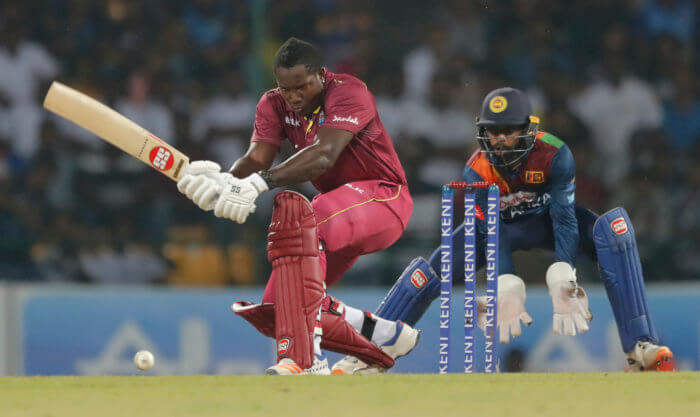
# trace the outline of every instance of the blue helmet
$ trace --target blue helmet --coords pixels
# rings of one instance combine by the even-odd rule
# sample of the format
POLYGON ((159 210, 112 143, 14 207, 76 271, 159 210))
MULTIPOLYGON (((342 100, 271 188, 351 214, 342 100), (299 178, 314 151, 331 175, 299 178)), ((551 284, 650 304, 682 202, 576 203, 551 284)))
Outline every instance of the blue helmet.
POLYGON ((485 98, 482 104, 481 112, 476 121, 478 131, 476 138, 479 143, 482 152, 486 153, 491 164, 495 166, 507 167, 513 165, 527 156, 534 146, 540 120, 532 114, 532 107, 525 93, 520 90, 509 87, 505 87, 491 91, 485 98), (501 149, 494 149, 486 131, 507 134, 521 129, 522 133, 515 137, 519 140, 513 148, 501 149))

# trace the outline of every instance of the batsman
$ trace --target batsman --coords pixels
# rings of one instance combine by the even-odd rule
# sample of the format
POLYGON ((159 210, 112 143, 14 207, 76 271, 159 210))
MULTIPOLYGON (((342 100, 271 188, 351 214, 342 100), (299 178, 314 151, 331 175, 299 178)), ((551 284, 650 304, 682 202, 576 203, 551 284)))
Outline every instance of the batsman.
POLYGON ((318 52, 312 44, 291 37, 278 50, 274 59, 274 73, 278 87, 264 93, 257 106, 253 132, 248 152, 233 164, 229 172, 222 172, 219 165, 211 161, 194 161, 184 171, 177 188, 206 212, 212 210, 216 216, 243 223, 255 209, 255 201, 260 194, 276 188, 310 181, 321 192, 310 202, 298 192, 282 191, 275 196, 267 246, 272 272, 260 303, 236 302, 232 310, 254 325, 263 334, 277 340, 277 363, 266 370, 269 375, 331 374, 323 349, 349 354, 362 361, 363 367, 354 372, 373 373, 390 368, 397 357, 407 354, 418 343, 419 331, 402 323, 385 320, 346 305, 326 295, 325 288, 339 279, 360 256, 387 248, 401 236, 409 220, 413 205, 402 166, 378 115, 374 98, 363 82, 351 76, 333 73, 321 66, 318 52), (284 139, 291 141, 296 151, 288 160, 271 167, 284 139))
MULTIPOLYGON (((485 97, 477 120, 479 149, 470 157, 463 172, 463 181, 470 183, 484 180, 500 187, 500 214, 501 222, 499 256, 498 325, 501 343, 508 343, 510 336, 516 337, 521 334, 521 321, 528 325, 533 321, 525 309, 525 283, 516 274, 511 252, 539 248, 554 250, 555 260, 547 269, 545 278, 553 304, 553 333, 573 336, 587 331, 592 317, 585 291, 578 285, 575 267, 577 256, 582 253, 596 261, 613 311, 629 371, 674 370, 673 354, 668 347, 660 345, 647 303, 643 276, 632 224, 624 208, 615 208, 600 216, 576 204, 574 158, 565 143, 550 133, 539 130, 539 119, 533 115, 530 102, 522 91, 512 88, 498 88, 485 97)), ((378 316, 415 325, 440 292, 440 278, 435 272, 440 270, 440 249, 434 251, 429 261, 419 258, 414 259, 403 272, 376 311, 378 316)), ((483 251, 487 233, 481 208, 486 207, 486 190, 476 190, 477 236, 477 270, 484 266, 483 251)), ((364 366, 358 358, 346 357, 335 365, 349 373, 364 366)), ((464 246, 464 231, 462 225, 453 232, 453 253, 460 253, 464 246)), ((482 329, 485 321, 485 300, 481 298, 478 302, 478 323, 482 329)), ((452 259, 455 277, 464 272, 463 260, 456 256, 452 259)))

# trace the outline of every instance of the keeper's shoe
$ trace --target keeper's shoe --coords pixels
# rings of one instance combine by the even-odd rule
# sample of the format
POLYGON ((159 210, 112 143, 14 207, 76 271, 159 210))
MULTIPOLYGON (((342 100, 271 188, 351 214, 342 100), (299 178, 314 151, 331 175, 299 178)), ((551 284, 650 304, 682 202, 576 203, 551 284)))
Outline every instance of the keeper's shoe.
MULTIPOLYGON (((396 335, 380 348, 394 359, 404 356, 411 352, 417 344, 420 338, 420 331, 402 322, 398 322, 396 335)), ((332 370, 332 374, 373 374, 384 373, 388 369, 377 365, 369 365, 355 357, 348 355, 333 365, 332 370)))
POLYGON ((650 342, 644 341, 638 341, 632 352, 627 354, 628 371, 634 372, 651 371, 672 371, 677 370, 673 357, 673 354, 669 348, 665 346, 660 346, 650 342))
POLYGON ((267 368, 265 373, 268 375, 330 375, 331 373, 329 367, 327 358, 325 356, 318 356, 314 355, 314 362, 311 368, 303 369, 295 363, 295 361, 289 358, 282 358, 277 364, 267 368))

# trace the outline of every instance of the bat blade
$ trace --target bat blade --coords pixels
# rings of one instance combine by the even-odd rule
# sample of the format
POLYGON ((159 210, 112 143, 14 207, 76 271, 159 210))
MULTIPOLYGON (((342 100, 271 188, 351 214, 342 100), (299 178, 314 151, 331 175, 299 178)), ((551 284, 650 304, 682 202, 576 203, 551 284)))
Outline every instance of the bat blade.
POLYGON ((43 106, 52 112, 80 126, 164 174, 175 181, 179 180, 183 169, 189 162, 189 158, 170 144, 160 139, 145 129, 109 107, 86 95, 59 82, 54 81, 46 95, 43 106))

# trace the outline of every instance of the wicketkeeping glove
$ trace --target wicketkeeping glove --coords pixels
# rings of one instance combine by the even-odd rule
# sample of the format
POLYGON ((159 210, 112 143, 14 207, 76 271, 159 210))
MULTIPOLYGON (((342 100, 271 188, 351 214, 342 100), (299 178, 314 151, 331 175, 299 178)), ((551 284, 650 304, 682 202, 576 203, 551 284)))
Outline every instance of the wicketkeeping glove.
MULTIPOLYGON (((511 274, 504 274, 499 276, 498 280, 497 311, 497 325, 499 329, 499 337, 500 343, 504 344, 509 343, 511 335, 515 338, 522 334, 521 321, 528 326, 534 321, 525 309, 525 302, 526 298, 525 285, 522 279, 515 275, 511 274)), ((477 324, 481 329, 485 331, 486 321, 486 296, 479 296, 477 300, 478 311, 477 324)))
POLYGON ((592 321, 592 314, 589 308, 588 299, 584 289, 577 285, 575 271, 567 262, 555 262, 548 269, 546 275, 546 280, 553 303, 553 332, 556 334, 562 334, 571 336, 575 336, 578 328, 578 333, 584 333, 589 330, 588 322, 592 321))

